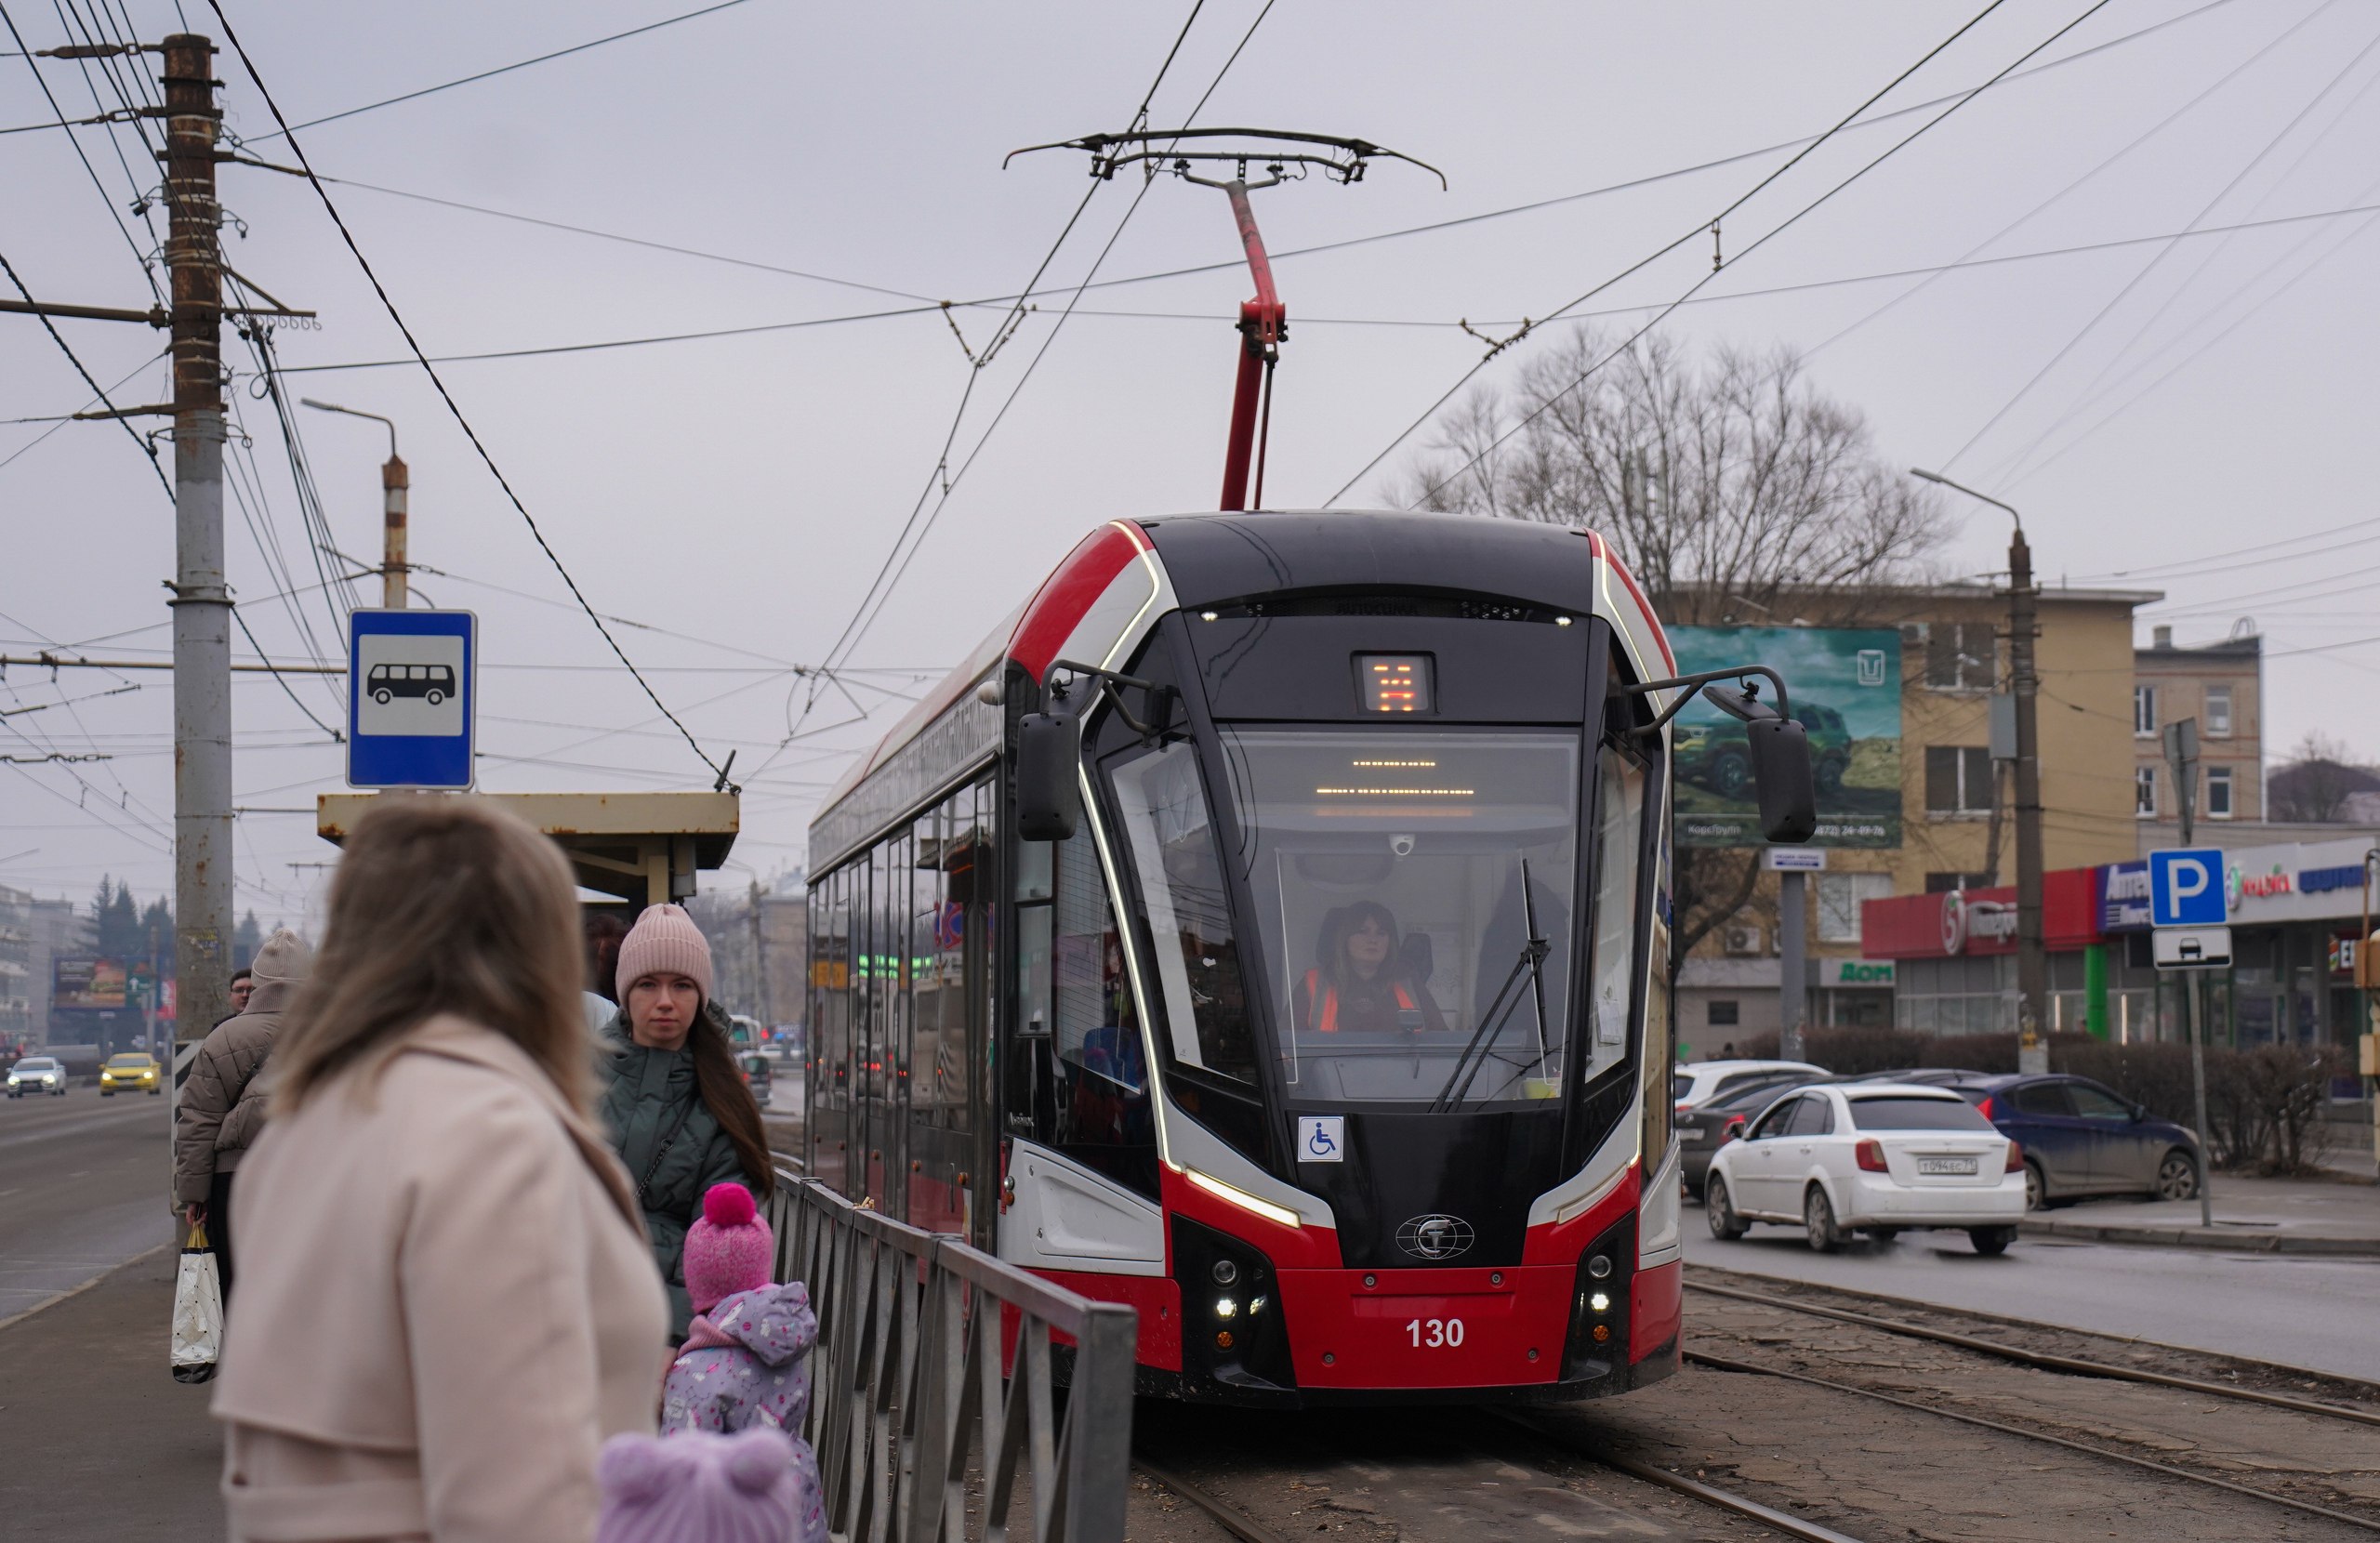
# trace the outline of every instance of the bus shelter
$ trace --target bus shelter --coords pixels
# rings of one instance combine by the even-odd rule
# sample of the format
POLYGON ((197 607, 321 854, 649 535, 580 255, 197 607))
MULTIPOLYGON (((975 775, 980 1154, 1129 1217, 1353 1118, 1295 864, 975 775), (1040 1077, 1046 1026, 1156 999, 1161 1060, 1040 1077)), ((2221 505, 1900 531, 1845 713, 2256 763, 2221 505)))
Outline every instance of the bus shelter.
MULTIPOLYGON (((471 795, 509 811, 555 841, 568 856, 580 887, 626 902, 632 910, 665 902, 681 903, 695 893, 697 872, 721 867, 732 849, 740 826, 740 798, 734 791, 672 791, 615 793, 487 793, 471 795)), ((317 834, 337 846, 376 798, 397 797, 455 797, 437 793, 335 793, 317 796, 317 834)))

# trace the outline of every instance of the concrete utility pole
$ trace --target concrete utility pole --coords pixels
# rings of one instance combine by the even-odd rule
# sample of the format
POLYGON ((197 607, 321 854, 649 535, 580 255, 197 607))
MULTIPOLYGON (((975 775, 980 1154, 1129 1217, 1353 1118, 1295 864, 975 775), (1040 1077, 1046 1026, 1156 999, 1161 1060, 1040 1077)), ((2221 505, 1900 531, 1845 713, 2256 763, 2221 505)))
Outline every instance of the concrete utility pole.
POLYGON ((219 338, 223 304, 216 161, 220 113, 213 73, 214 46, 205 36, 180 33, 164 42, 166 130, 165 192, 171 220, 164 255, 170 274, 177 559, 172 598, 176 764, 176 937, 178 1041, 196 1041, 228 1010, 227 943, 232 925, 232 849, 230 634, 231 602, 226 585, 222 463, 226 433, 219 338))
POLYGON ((378 421, 389 429, 390 453, 381 470, 384 494, 383 608, 403 610, 407 604, 407 526, 409 494, 409 469, 398 454, 394 421, 379 415, 309 398, 299 399, 308 407, 378 421))
POLYGON ((755 976, 753 999, 751 1006, 754 1015, 765 1028, 774 1022, 771 1009, 769 984, 765 956, 762 903, 763 890, 755 877, 749 888, 750 920, 755 976))
POLYGON ((2043 924, 2043 864, 2037 721, 2038 677, 2035 657, 2038 591, 2033 585, 2030 553, 2018 511, 2012 506, 1931 471, 1911 468, 1913 476, 1953 489, 2008 512, 2016 523, 2009 548, 2010 589, 2010 672, 2016 719, 2015 775, 2018 911, 2017 944, 2019 1071, 2039 1075, 2048 1071, 2047 1046, 2043 1036, 2047 983, 2043 924))

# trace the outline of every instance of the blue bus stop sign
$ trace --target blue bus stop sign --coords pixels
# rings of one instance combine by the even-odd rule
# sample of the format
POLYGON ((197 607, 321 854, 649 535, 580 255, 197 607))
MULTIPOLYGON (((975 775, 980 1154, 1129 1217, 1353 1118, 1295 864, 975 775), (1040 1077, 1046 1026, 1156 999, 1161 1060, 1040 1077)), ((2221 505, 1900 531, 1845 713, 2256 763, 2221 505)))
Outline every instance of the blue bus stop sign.
POLYGON ((349 662, 348 784, 358 788, 468 789, 473 782, 476 705, 476 617, 467 611, 357 609, 351 613, 349 662))
POLYGON ((2152 852, 2149 857, 2152 923, 2157 928, 2181 927, 2188 928, 2222 927, 2228 922, 2222 851, 2216 849, 2185 849, 2152 852))

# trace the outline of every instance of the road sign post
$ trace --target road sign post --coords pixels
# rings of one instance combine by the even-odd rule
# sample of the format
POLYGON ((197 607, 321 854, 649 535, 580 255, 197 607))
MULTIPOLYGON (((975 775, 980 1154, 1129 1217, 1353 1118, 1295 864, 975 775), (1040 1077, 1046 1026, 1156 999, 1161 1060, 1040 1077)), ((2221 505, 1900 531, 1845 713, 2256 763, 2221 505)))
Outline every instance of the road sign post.
POLYGON ((351 613, 349 662, 348 782, 352 787, 464 790, 473 782, 476 710, 476 617, 468 611, 358 610, 351 613))
POLYGON ((2185 848, 2150 854, 2152 940, 2159 969, 2183 971, 2183 1007, 2191 1046, 2195 1114, 2201 1149, 2199 1189, 2202 1226, 2212 1227, 2211 1191, 2212 1147, 2207 1111, 2203 1051, 2209 1024, 2200 1009, 2199 972, 2229 965, 2230 946, 2223 855, 2219 850, 2185 848))

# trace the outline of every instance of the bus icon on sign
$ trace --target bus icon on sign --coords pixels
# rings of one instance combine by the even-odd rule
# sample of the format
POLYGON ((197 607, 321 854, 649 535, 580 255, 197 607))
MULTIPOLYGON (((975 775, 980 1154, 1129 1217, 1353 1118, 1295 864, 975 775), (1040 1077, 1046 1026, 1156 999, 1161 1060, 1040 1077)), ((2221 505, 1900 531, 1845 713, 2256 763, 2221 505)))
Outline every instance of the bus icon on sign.
POLYGON ((400 697, 420 698, 434 706, 455 695, 455 674, 450 665, 383 664, 373 666, 367 676, 366 691, 375 702, 384 706, 400 697))

